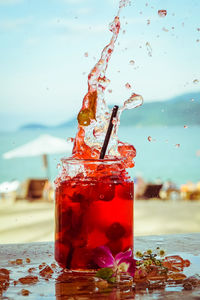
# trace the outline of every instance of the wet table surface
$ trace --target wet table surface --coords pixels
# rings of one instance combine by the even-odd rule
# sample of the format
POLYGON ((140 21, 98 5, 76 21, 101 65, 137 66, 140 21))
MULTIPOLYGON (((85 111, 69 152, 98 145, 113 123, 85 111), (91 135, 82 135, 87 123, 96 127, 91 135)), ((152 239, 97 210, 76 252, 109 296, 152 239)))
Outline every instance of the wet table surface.
MULTIPOLYGON (((12 299, 16 300, 25 298, 38 300, 43 299, 54 299, 58 300, 65 299, 71 300, 102 299, 110 299, 114 300, 121 299, 200 299, 200 286, 196 286, 191 290, 185 290, 181 284, 177 284, 153 289, 136 289, 129 285, 112 285, 106 286, 100 285, 95 282, 93 277, 84 274, 78 276, 67 273, 63 273, 61 269, 55 266, 54 253, 54 245, 52 242, 46 243, 11 244, 0 245, 0 269, 8 269, 10 278, 8 283, 2 287, 1 274, 0 270, 0 299, 12 299), (46 267, 46 263, 54 271, 52 274, 47 271, 44 275, 41 271, 46 267), (27 275, 32 276, 30 282, 22 279, 27 275)), ((190 276, 196 274, 200 274, 200 233, 195 234, 168 235, 156 236, 151 236, 135 237, 135 242, 134 246, 135 250, 139 250, 144 251, 148 249, 154 250, 158 247, 165 249, 168 255, 179 255, 191 261, 191 265, 184 271, 185 275, 190 276)))

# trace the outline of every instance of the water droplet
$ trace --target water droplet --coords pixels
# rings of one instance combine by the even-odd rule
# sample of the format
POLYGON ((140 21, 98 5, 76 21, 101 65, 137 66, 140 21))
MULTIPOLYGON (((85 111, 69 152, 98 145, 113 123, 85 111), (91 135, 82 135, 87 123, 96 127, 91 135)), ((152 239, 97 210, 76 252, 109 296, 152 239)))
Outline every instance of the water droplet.
POLYGON ((147 8, 148 4, 148 3, 146 3, 145 5, 147 8))
POLYGON ((169 31, 167 28, 163 27, 162 30, 166 32, 170 32, 169 31))
POLYGON ((100 194, 99 197, 100 199, 104 199, 104 195, 102 194, 100 194))
POLYGON ((143 12, 142 11, 139 12, 142 16, 143 12))
POLYGON ((112 93, 112 89, 108 89, 108 92, 111 93, 112 93))
POLYGON ((67 142, 71 142, 70 143, 74 142, 74 138, 70 137, 68 137, 67 140, 67 142))
POLYGON ((191 102, 194 102, 194 98, 193 99, 192 97, 191 102))
POLYGON ((88 57, 88 52, 85 52, 84 55, 86 57, 88 57))
POLYGON ((199 82, 199 80, 198 79, 194 79, 193 82, 194 84, 198 84, 199 82))
POLYGON ((118 121, 118 120, 115 116, 112 121, 113 126, 114 125, 117 125, 118 121))
POLYGON ((61 164, 59 162, 57 165, 57 169, 60 169, 61 168, 61 164))
POLYGON ((175 28, 173 25, 172 27, 171 27, 173 31, 175 28))
POLYGON ((150 136, 148 136, 148 141, 151 142, 152 141, 152 137, 150 136))
POLYGON ((121 32, 124 34, 127 32, 124 30, 121 32))
POLYGON ((198 40, 197 38, 196 42, 200 42, 199 38, 198 40))
POLYGON ((134 60, 130 60, 129 63, 130 65, 134 65, 135 63, 135 61, 134 60))
POLYGON ((127 89, 131 89, 131 85, 128 83, 126 83, 125 86, 127 89))
POLYGON ((142 96, 137 94, 133 93, 129 99, 124 102, 123 110, 124 109, 132 109, 137 107, 143 104, 143 100, 142 96))
POLYGON ((146 42, 146 48, 149 56, 152 57, 152 50, 151 46, 149 42, 146 42))
POLYGON ((186 125, 184 125, 185 130, 187 128, 189 127, 186 125))
POLYGON ((87 72, 83 72, 82 75, 85 75, 86 73, 87 72))
POLYGON ((151 22, 148 18, 147 23, 147 25, 150 25, 151 22))
POLYGON ((182 27, 184 27, 184 22, 182 22, 182 27))
POLYGON ((165 17, 167 14, 167 10, 165 10, 161 9, 163 10, 158 10, 158 15, 161 17, 165 17))
POLYGON ((178 148, 180 147, 180 144, 176 144, 175 147, 178 148))
POLYGON ((120 0, 119 4, 119 8, 126 7, 126 6, 131 4, 131 1, 129 0, 120 0))

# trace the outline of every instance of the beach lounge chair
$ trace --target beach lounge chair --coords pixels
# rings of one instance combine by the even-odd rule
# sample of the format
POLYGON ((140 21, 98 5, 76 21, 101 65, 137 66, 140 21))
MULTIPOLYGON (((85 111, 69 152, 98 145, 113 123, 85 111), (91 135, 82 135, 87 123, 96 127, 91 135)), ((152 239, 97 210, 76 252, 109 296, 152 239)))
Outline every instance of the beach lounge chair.
POLYGON ((143 195, 140 197, 144 199, 156 198, 160 198, 160 191, 163 185, 164 184, 147 184, 146 188, 143 195))
POLYGON ((27 199, 31 201, 38 200, 40 200, 44 198, 43 196, 44 194, 44 190, 47 185, 49 186, 49 182, 48 179, 28 179, 23 183, 21 184, 20 188, 19 188, 16 196, 16 200, 23 199, 27 199))

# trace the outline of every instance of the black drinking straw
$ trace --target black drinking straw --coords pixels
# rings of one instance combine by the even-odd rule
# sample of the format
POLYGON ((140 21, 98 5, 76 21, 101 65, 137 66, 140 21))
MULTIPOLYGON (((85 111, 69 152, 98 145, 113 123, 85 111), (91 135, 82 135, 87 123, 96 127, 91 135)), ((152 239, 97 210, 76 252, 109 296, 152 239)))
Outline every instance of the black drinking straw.
POLYGON ((119 106, 115 105, 113 108, 112 113, 109 124, 105 138, 103 146, 101 150, 100 157, 98 158, 103 159, 104 159, 104 158, 107 148, 109 142, 113 127, 113 118, 115 118, 116 117, 119 106))

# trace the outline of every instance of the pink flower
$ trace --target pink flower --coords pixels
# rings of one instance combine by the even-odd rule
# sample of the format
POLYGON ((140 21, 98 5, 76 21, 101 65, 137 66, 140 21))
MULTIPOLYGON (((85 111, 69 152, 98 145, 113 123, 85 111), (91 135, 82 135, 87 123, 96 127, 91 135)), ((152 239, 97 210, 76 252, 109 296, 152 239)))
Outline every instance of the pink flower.
POLYGON ((110 250, 107 246, 100 246, 95 249, 94 256, 94 260, 97 265, 102 268, 106 268, 107 267, 112 268, 114 272, 118 272, 129 273, 133 277, 136 269, 136 261, 133 257, 132 250, 130 249, 124 252, 122 252, 118 253, 114 258, 110 250))

